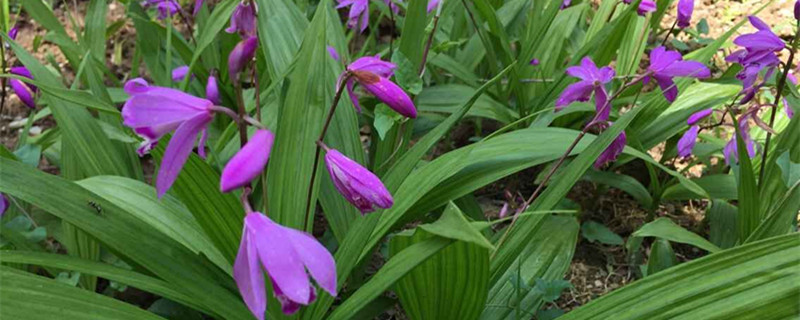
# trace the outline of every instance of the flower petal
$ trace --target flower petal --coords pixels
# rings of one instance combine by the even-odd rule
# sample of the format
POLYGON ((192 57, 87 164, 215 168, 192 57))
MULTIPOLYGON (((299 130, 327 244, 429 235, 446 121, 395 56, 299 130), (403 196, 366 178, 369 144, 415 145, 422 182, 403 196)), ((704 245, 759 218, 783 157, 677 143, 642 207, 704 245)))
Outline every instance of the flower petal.
POLYGON ((239 248, 233 267, 233 276, 244 302, 256 318, 260 320, 264 320, 264 315, 266 308, 266 295, 263 274, 258 259, 257 251, 253 243, 249 239, 249 235, 245 226, 239 248))
POLYGON ((575 101, 587 101, 591 95, 593 88, 592 82, 584 80, 569 85, 565 89, 561 94, 557 100, 555 104, 556 110, 560 110, 564 107, 575 101))
POLYGON ((220 187, 222 192, 229 192, 237 188, 243 187, 248 184, 262 172, 267 164, 274 139, 273 133, 268 130, 257 130, 244 147, 231 158, 225 166, 220 181, 220 187))
POLYGON ((660 87, 665 98, 670 102, 674 102, 678 94, 678 89, 671 77, 667 77, 655 75, 654 77, 656 81, 660 87))
POLYGON ((191 152, 198 133, 214 118, 208 113, 199 115, 190 119, 179 126, 170 141, 164 153, 163 157, 156 181, 157 196, 162 197, 174 182, 191 152))
POLYGON ((355 71, 356 78, 365 89, 381 101, 400 114, 410 118, 416 118, 417 114, 416 108, 408 95, 397 85, 388 79, 369 72, 361 71, 355 71))
POLYGON ((693 147, 695 146, 696 141, 699 131, 699 126, 694 125, 690 127, 679 140, 677 144, 678 154, 681 157, 688 157, 691 155, 693 147))
POLYGON ((304 232, 288 228, 284 228, 284 232, 290 237, 288 239, 292 244, 298 256, 319 286, 333 296, 336 296, 336 286, 337 282, 335 261, 330 252, 313 237, 304 232))
POLYGON ((27 107, 31 108, 35 108, 35 101, 33 91, 26 84, 21 81, 17 79, 9 79, 9 84, 18 97, 27 107))
POLYGON ((713 108, 709 108, 693 113, 687 120, 688 125, 694 125, 699 121, 707 117, 712 114, 713 110, 713 108))
POLYGON ((695 61, 688 61, 676 61, 667 66, 659 71, 658 74, 664 75, 670 77, 674 77, 678 76, 683 77, 706 78, 711 76, 710 71, 706 66, 699 62, 695 61))

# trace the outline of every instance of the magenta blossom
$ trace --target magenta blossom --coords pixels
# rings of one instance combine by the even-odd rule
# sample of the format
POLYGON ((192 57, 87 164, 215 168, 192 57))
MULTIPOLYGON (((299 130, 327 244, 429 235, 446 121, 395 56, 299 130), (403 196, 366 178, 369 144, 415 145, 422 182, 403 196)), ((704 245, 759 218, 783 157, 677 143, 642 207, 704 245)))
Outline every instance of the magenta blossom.
POLYGON ((179 82, 184 80, 189 71, 189 67, 187 66, 181 66, 172 70, 172 80, 175 82, 179 82))
POLYGON ((328 45, 326 48, 331 58, 338 62, 341 62, 341 58, 337 51, 336 51, 335 47, 328 45))
MULTIPOLYGON (((392 11, 395 15, 399 14, 399 7, 394 1, 390 0, 384 0, 385 5, 387 5, 392 11)), ((399 0, 398 0, 396 1, 401 1, 399 0)))
POLYGON ((272 283, 274 294, 282 306, 282 311, 286 314, 292 314, 299 310, 300 305, 307 305, 315 300, 316 296, 315 290, 309 279, 309 274, 323 290, 335 297, 337 283, 335 262, 328 250, 309 234, 279 225, 260 212, 249 212, 245 218, 241 242, 234 265, 234 278, 245 303, 257 319, 263 320, 267 302, 262 266, 272 283))
POLYGON ((794 16, 796 20, 800 20, 800 0, 798 0, 795 2, 794 9, 794 16))
POLYGON ((687 120, 687 122, 690 126, 690 127, 679 140, 677 144, 678 151, 678 155, 685 158, 690 156, 695 145, 698 134, 699 134, 700 128, 696 123, 709 116, 713 112, 713 108, 708 108, 697 112, 691 115, 687 120))
POLYGON ((754 33, 742 35, 735 39, 734 43, 745 48, 743 50, 739 50, 726 57, 726 61, 740 63, 743 67, 742 71, 736 77, 743 82, 743 91, 744 97, 740 103, 745 103, 753 98, 755 94, 758 90, 770 76, 780 61, 776 53, 784 49, 784 42, 775 34, 771 30, 768 25, 758 18, 754 16, 748 16, 750 22, 758 31, 754 33), (758 77, 763 70, 766 70, 764 79, 761 83, 757 83, 758 77))
POLYGON ((624 131, 619 134, 611 144, 603 151, 595 162, 594 167, 598 169, 607 163, 615 161, 619 155, 623 152, 624 148, 626 145, 626 135, 624 131))
POLYGON ((257 37, 251 37, 239 42, 230 53, 228 63, 229 72, 230 78, 234 81, 238 81, 238 75, 254 57, 258 46, 258 41, 257 37))
POLYGON ((229 192, 233 190, 247 185, 263 171, 268 161, 274 140, 274 134, 268 130, 264 129, 256 131, 250 139, 228 162, 223 170, 220 182, 220 188, 222 192, 229 192))
POLYGON ((434 10, 439 6, 440 0, 430 0, 427 5, 427 9, 426 9, 428 13, 432 12, 434 10))
POLYGON ((238 32, 242 38, 246 38, 255 37, 257 33, 257 8, 254 3, 251 6, 250 1, 243 1, 238 4, 233 13, 230 20, 230 26, 224 30, 228 33, 234 33, 238 32))
POLYGON ((206 88, 206 98, 210 101, 215 105, 220 105, 221 103, 217 81, 217 80, 214 74, 213 74, 208 77, 206 88))
POLYGON ((0 217, 2 217, 5 213, 9 207, 9 202, 5 194, 1 193, 0 194, 0 217))
MULTIPOLYGON (((666 50, 662 45, 652 50, 650 54, 650 64, 648 70, 661 88, 666 99, 671 102, 675 100, 678 94, 678 89, 673 81, 673 77, 684 77, 705 78, 710 77, 710 72, 708 68, 700 62, 692 61, 684 61, 680 53, 676 51, 666 50)), ((649 82, 649 79, 644 80, 649 82)))
POLYGON ((375 57, 363 57, 356 60, 348 66, 344 74, 340 76, 340 80, 347 74, 351 75, 347 83, 348 94, 357 110, 360 112, 361 108, 354 90, 355 81, 362 85, 366 91, 370 93, 394 110, 400 114, 410 118, 415 118, 417 114, 416 108, 408 95, 398 86, 387 78, 393 76, 393 71, 396 67, 393 63, 382 61, 377 54, 375 57))
POLYGON ((203 5, 204 1, 205 0, 195 0, 195 3, 193 9, 192 15, 195 16, 198 14, 203 5))
POLYGON ((178 90, 163 87, 151 86, 143 79, 139 78, 128 81, 124 86, 125 92, 131 96, 124 104, 122 110, 123 124, 131 128, 145 140, 136 151, 141 155, 150 150, 162 136, 174 130, 175 131, 164 153, 156 181, 157 194, 160 198, 171 187, 192 150, 198 134, 202 133, 198 147, 198 152, 201 157, 205 157, 206 125, 212 121, 213 117, 212 109, 213 105, 211 101, 193 96, 178 90))
POLYGON ((677 26, 681 28, 685 28, 690 25, 694 6, 694 0, 679 0, 677 8, 678 8, 677 13, 677 26))
POLYGON ((657 7, 655 1, 651 0, 642 0, 640 3, 638 9, 637 7, 637 12, 640 16, 644 16, 648 13, 656 11, 657 7))
POLYGON ((18 28, 15 26, 11 28, 8 33, 8 37, 13 40, 16 40, 18 33, 18 28))
POLYGON ((374 211, 376 206, 385 209, 390 208, 393 204, 393 200, 391 195, 377 176, 356 162, 348 158, 336 150, 325 147, 326 151, 325 159, 327 168, 334 185, 341 194, 363 214, 369 213, 374 211))
MULTIPOLYGON (((34 85, 26 83, 17 79, 13 79, 9 79, 9 84, 20 100, 25 105, 30 108, 35 108, 35 94, 39 89, 34 85)), ((29 70, 25 67, 20 66, 18 67, 10 67, 10 73, 26 78, 33 79, 32 75, 29 70)))
POLYGON ((534 58, 531 61, 530 59, 529 65, 536 66, 540 64, 540 61, 538 59, 534 58))
POLYGON ((584 102, 589 100, 594 91, 596 111, 599 114, 595 117, 600 121, 606 121, 610 112, 610 108, 606 106, 608 99, 608 94, 604 85, 612 80, 615 74, 614 70, 609 67, 598 68, 592 60, 588 57, 584 57, 581 61, 580 66, 575 66, 569 67, 566 71, 567 75, 581 79, 581 81, 571 84, 563 91, 556 101, 555 106, 558 112, 574 101, 580 101, 584 102))
MULTIPOLYGON (((755 147, 755 143, 752 139, 749 132, 749 125, 748 120, 752 113, 746 113, 738 119, 739 128, 742 139, 747 149, 747 153, 750 158, 754 157, 756 153, 755 147)), ((723 149, 723 153, 727 164, 738 163, 739 158, 737 141, 735 133, 723 149)))
POLYGON ((351 29, 359 29, 360 32, 363 32, 366 28, 368 24, 369 18, 369 4, 368 0, 337 0, 339 4, 336 8, 337 9, 345 7, 350 6, 347 25, 351 29))
POLYGON ((176 0, 145 0, 143 4, 144 8, 149 8, 156 7, 158 14, 158 19, 163 20, 176 14, 180 10, 180 6, 176 0))
POLYGON ((561 9, 563 10, 564 9, 570 6, 571 2, 571 0, 563 0, 561 5, 560 8, 561 9))

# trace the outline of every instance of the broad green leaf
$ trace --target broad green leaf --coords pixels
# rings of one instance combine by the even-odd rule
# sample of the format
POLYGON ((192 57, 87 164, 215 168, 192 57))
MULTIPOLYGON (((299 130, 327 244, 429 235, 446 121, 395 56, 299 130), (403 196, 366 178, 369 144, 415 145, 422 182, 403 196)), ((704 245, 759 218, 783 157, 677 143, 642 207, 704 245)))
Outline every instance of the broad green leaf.
POLYGON ((457 206, 451 202, 447 206, 439 219, 433 223, 420 225, 419 228, 435 235, 474 244, 492 250, 494 249, 493 245, 476 229, 471 226, 457 206))
POLYGON ((568 313, 560 318, 565 320, 580 319, 675 319, 679 318, 698 319, 758 319, 768 314, 773 319, 787 319, 796 316, 800 310, 797 302, 800 282, 796 281, 797 269, 800 259, 797 248, 800 243, 800 234, 794 234, 777 237, 722 251, 673 267, 620 288, 568 313))
POLYGON ((737 121, 734 118, 735 133, 738 155, 737 185, 738 195, 738 206, 737 223, 739 239, 747 239, 757 227, 763 216, 761 210, 758 188, 756 181, 756 172, 749 156, 747 147, 744 141, 737 121))
POLYGON ((795 163, 791 161, 789 151, 786 151, 781 155, 777 158, 776 163, 780 168, 782 172, 781 176, 786 186, 790 187, 799 181, 800 181, 800 163, 795 163))
POLYGON ((603 225, 599 223, 592 221, 587 221, 582 224, 581 229, 581 234, 583 237, 591 242, 599 242, 604 244, 613 245, 620 245, 624 244, 624 240, 618 235, 603 225))
MULTIPOLYGON (((709 174, 696 179, 691 180, 707 192, 712 199, 721 199, 734 200, 738 199, 737 188, 734 175, 726 174, 709 174)), ((676 184, 665 189, 661 199, 670 200, 684 200, 695 199, 703 197, 702 195, 691 191, 681 184, 676 184)))
POLYGON ((650 236, 687 244, 703 249, 712 253, 720 251, 721 249, 700 236, 681 227, 668 218, 661 217, 644 225, 631 235, 634 237, 646 237, 650 236))
POLYGON ((736 231, 736 215, 738 209, 734 206, 723 200, 718 199, 714 199, 706 213, 706 217, 709 225, 709 241, 723 249, 727 249, 733 247, 736 243, 738 239, 738 235, 736 231))
POLYGON ((789 189, 783 197, 776 205, 773 210, 769 213, 745 242, 747 243, 768 238, 774 236, 778 236, 793 232, 796 232, 796 223, 798 215, 800 211, 800 182, 798 182, 790 189, 789 189))
POLYGON ((647 268, 647 276, 649 276, 678 264, 678 262, 674 252, 668 240, 662 238, 658 238, 653 243, 650 252, 647 268))
MULTIPOLYGON (((456 84, 445 84, 424 88, 420 94, 416 97, 415 102, 420 112, 429 113, 454 113, 458 111, 462 105, 474 95, 475 89, 472 87, 456 84)), ((499 102, 487 95, 481 95, 472 108, 468 111, 467 116, 471 116, 480 117, 497 120, 503 123, 509 123, 518 118, 518 113, 507 106, 499 102)))
POLYGON ((604 184, 618 189, 627 193, 639 202, 643 206, 646 208, 650 208, 653 203, 652 197, 646 187, 645 187, 638 181, 632 177, 627 175, 614 173, 615 172, 605 171, 589 170, 584 177, 587 181, 604 184))
MULTIPOLYGON (((487 298, 488 282, 489 250, 473 242, 457 241, 415 268, 396 283, 395 288, 404 311, 410 319, 477 319, 487 298)), ((417 229, 412 235, 401 234, 392 238, 389 245, 390 256, 395 256, 403 250, 417 243, 430 239, 435 236, 417 229)), ((463 215, 455 206, 446 209, 456 215, 463 215)))
POLYGON ((49 279, 20 271, 4 266, 0 266, 0 277, 2 281, 0 288, 0 306, 3 311, 3 316, 12 319, 138 319, 164 319, 137 307, 96 293, 83 290, 49 279))

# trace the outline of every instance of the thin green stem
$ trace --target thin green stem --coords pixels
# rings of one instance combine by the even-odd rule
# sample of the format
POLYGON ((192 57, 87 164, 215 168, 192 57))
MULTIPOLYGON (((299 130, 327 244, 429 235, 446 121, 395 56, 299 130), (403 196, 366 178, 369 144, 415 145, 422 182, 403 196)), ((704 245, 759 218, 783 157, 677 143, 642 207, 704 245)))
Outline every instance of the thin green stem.
MULTIPOLYGON (((172 66, 172 55, 171 51, 172 47, 172 20, 171 16, 168 16, 165 21, 166 33, 166 73, 169 79, 171 78, 172 66)), ((169 86, 172 87, 172 83, 173 82, 169 81, 169 86)), ((189 76, 187 74, 187 79, 189 76)))

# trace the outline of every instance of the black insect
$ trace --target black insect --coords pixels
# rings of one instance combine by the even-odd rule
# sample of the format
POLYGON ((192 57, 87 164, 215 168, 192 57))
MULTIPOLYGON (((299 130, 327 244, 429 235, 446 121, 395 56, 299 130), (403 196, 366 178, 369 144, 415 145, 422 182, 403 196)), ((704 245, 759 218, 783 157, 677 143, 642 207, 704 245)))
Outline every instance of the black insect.
POLYGON ((89 201, 88 204, 91 207, 96 210, 96 211, 98 215, 102 215, 103 211, 102 207, 97 203, 94 201, 89 201))

